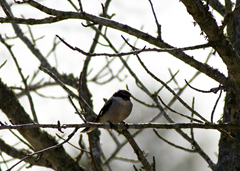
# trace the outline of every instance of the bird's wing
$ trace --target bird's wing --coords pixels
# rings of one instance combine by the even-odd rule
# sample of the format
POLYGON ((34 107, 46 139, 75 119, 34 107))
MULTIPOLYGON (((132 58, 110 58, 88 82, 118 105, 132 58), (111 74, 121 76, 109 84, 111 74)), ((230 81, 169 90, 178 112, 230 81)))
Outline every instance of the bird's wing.
POLYGON ((109 99, 104 105, 100 111, 99 114, 96 119, 96 122, 98 122, 103 114, 106 112, 107 112, 111 105, 113 101, 112 99, 109 99))

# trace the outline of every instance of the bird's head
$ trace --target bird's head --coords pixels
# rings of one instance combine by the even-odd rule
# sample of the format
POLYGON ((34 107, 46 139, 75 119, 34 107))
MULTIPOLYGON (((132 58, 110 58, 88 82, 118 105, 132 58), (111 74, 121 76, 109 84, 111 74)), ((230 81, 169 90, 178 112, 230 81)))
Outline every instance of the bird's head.
POLYGON ((120 89, 121 90, 119 90, 112 95, 115 97, 120 97, 124 99, 125 100, 130 100, 131 94, 129 91, 120 89))

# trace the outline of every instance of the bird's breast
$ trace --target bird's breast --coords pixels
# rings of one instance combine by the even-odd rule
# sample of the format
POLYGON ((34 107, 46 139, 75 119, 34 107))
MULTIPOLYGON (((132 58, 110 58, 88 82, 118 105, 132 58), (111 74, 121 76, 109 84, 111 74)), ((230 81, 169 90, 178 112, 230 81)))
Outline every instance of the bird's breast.
POLYGON ((110 122, 114 124, 120 123, 121 122, 129 116, 132 110, 132 104, 130 100, 123 100, 123 99, 119 97, 115 97, 117 98, 112 99, 113 101, 111 106, 102 117, 102 122, 106 122, 104 123, 110 122))

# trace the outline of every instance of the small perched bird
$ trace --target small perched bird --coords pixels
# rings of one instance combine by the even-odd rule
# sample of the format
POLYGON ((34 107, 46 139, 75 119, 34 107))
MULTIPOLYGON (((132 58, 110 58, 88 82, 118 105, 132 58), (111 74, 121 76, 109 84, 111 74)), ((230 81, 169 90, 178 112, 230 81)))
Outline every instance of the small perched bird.
MULTIPOLYGON (((130 99, 131 95, 129 91, 125 90, 118 90, 118 91, 114 93, 112 97, 106 102, 100 111, 99 114, 94 122, 101 123, 105 123, 116 124, 121 122, 129 116, 131 112, 132 108, 132 103, 130 99)), ((94 127, 87 127, 80 132, 84 133, 88 133, 95 129, 94 127)))

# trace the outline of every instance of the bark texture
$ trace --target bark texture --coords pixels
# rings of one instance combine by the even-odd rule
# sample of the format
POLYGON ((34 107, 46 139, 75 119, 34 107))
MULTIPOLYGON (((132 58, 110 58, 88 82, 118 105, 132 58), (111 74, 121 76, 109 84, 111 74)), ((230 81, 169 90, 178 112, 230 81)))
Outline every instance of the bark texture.
MULTIPOLYGON (((240 169, 240 146, 238 145, 227 137, 223 135, 222 134, 219 143, 219 153, 218 162, 215 170, 218 171, 239 171, 240 169)), ((227 93, 225 101, 224 113, 223 118, 223 122, 240 123, 240 114, 239 95, 237 94, 231 93, 227 93)), ((232 21, 228 25, 228 29, 227 29, 229 37, 238 55, 240 54, 240 31, 239 27, 240 21, 240 12, 238 12, 234 17, 232 21)), ((240 140, 240 130, 227 130, 239 143, 240 140)), ((232 74, 230 69, 229 72, 229 78, 232 79, 232 74)), ((238 6, 240 1, 239 0, 236 2, 236 6, 238 6)), ((239 85, 236 85, 236 88, 239 89, 239 85)), ((230 54, 228 58, 231 58, 230 54)))
MULTIPOLYGON (((13 124, 22 124, 33 123, 33 122, 29 116, 19 102, 15 95, 13 91, 4 84, 0 78, 0 108, 7 116, 11 120, 13 124)), ((60 171, 79 171, 84 169, 76 163, 65 151, 63 147, 61 145, 61 147, 53 149, 54 150, 49 150, 43 153, 43 158, 48 160, 51 163, 52 169, 60 171)), ((46 132, 38 128, 35 128, 31 129, 20 129, 18 130, 21 135, 29 142, 34 149, 34 151, 36 151, 44 149, 57 144, 55 138, 50 135, 46 132)), ((49 163, 48 166, 50 166, 49 163)))

